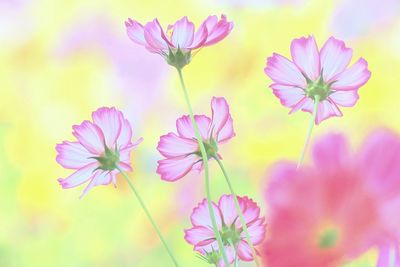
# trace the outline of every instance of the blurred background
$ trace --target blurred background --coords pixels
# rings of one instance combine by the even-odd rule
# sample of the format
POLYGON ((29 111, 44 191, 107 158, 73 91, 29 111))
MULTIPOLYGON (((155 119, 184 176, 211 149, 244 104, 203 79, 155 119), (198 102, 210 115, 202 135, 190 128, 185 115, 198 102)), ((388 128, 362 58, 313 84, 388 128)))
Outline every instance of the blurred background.
MULTIPOLYGON (((267 57, 276 52, 289 56, 290 41, 294 38, 314 34, 320 46, 332 35, 345 41, 354 51, 353 62, 361 56, 368 61, 373 77, 360 91, 360 100, 354 108, 342 109, 345 117, 329 119, 314 129, 314 138, 332 130, 346 133, 356 147, 369 131, 379 126, 385 126, 400 131, 399 101, 400 39, 400 0, 220 0, 120 1, 104 0, 70 1, 38 0, 0 0, 0 266, 82 267, 89 266, 135 266, 140 267, 169 266, 169 258, 126 184, 121 178, 116 189, 111 186, 94 188, 82 201, 78 199, 83 187, 63 191, 55 179, 71 174, 55 162, 55 143, 73 139, 71 126, 91 117, 91 112, 102 106, 117 106, 130 120, 134 129, 134 139, 144 137, 145 141, 133 152, 132 163, 135 169, 131 176, 183 266, 198 267, 208 265, 196 258, 191 246, 184 241, 183 229, 191 227, 189 217, 193 207, 204 198, 203 176, 192 174, 175 183, 164 183, 155 172, 157 160, 162 159, 156 148, 160 135, 175 130, 175 119, 187 113, 176 71, 167 65, 161 57, 150 53, 128 40, 123 21, 130 17, 144 23, 158 17, 164 27, 186 15, 198 26, 208 15, 224 13, 236 24, 232 32, 223 42, 199 52, 183 71, 196 113, 210 115, 211 96, 224 96, 229 102, 237 136, 221 147, 221 153, 239 195, 248 195, 265 208, 263 192, 268 180, 268 170, 274 162, 284 159, 296 160, 301 150, 309 121, 309 115, 301 112, 288 116, 288 109, 284 108, 268 87, 271 82, 263 71, 267 57)), ((211 165, 212 188, 214 199, 229 191, 214 161, 211 165)), ((374 266, 376 251, 372 250, 347 266, 374 266)))

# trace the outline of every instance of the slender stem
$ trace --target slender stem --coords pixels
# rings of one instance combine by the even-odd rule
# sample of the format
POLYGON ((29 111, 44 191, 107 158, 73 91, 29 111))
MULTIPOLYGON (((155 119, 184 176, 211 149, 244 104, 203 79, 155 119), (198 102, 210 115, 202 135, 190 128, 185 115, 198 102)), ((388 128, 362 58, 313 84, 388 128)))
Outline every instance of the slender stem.
POLYGON ((182 88, 188 108, 191 121, 199 146, 203 162, 204 167, 207 202, 212 223, 213 230, 216 237, 218 243, 219 249, 222 253, 223 259, 226 267, 230 266, 224 247, 220 234, 216 221, 214 210, 212 206, 210 185, 209 178, 209 174, 208 159, 206 151, 197 125, 195 121, 189 97, 184 81, 181 69, 177 68, 182 88))
POLYGON ((144 202, 130 180, 129 176, 123 171, 119 168, 117 168, 123 176, 127 182, 137 199, 143 209, 149 220, 156 232, 172 260, 175 266, 179 267, 179 265, 167 243, 164 238, 159 228, 152 217, 146 206, 145 206, 144 202))
POLYGON ((314 128, 315 122, 316 117, 318 109, 318 104, 320 103, 319 99, 320 100, 318 95, 316 95, 314 100, 314 104, 313 113, 311 118, 310 123, 305 141, 301 154, 300 158, 297 165, 297 168, 298 170, 303 163, 306 152, 310 141, 313 128, 314 128))
POLYGON ((231 193, 232 194, 236 209, 238 215, 244 231, 248 245, 249 245, 252 252, 253 257, 257 267, 261 266, 257 257, 257 254, 248 232, 247 226, 242 213, 239 203, 237 199, 237 196, 230 181, 229 177, 227 173, 221 160, 216 156, 214 158, 218 163, 227 183, 231 193))
POLYGON ((237 249, 234 245, 231 239, 229 239, 229 243, 232 248, 234 252, 234 267, 238 267, 238 258, 237 249))

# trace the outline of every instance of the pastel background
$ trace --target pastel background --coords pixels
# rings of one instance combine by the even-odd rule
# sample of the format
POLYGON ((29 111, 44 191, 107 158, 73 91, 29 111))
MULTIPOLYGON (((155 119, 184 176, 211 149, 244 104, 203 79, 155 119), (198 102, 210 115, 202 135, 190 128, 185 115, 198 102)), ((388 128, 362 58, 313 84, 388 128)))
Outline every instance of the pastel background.
MULTIPOLYGON (((329 119, 315 129, 314 137, 330 131, 341 131, 348 135, 355 147, 374 128, 384 125, 400 132, 399 100, 400 40, 400 0, 394 0, 285 0, 191 0, 101 1, 0 0, 0 267, 32 266, 48 267, 115 266, 169 266, 169 259, 142 211, 123 180, 118 180, 118 187, 97 187, 79 201, 80 189, 62 190, 56 179, 70 173, 55 162, 55 144, 65 140, 72 140, 71 126, 89 118, 92 111, 101 106, 117 106, 130 120, 134 129, 134 139, 142 136, 145 140, 133 153, 132 162, 135 169, 131 176, 183 266, 207 266, 197 258, 183 238, 183 229, 190 227, 189 216, 193 207, 204 198, 203 177, 193 174, 175 183, 162 182, 155 172, 157 162, 161 157, 155 148, 160 135, 175 130, 175 119, 187 113, 176 71, 164 63, 161 57, 149 53, 128 39, 123 22, 129 17, 145 22, 157 17, 164 26, 186 15, 198 25, 210 14, 224 14, 236 24, 232 33, 219 44, 202 50, 184 70, 195 113, 209 114, 211 96, 224 96, 229 103, 237 136, 220 149, 239 195, 249 195, 265 208, 263 192, 268 179, 268 170, 274 162, 284 159, 296 160, 301 150, 309 120, 309 114, 299 113, 289 116, 268 87, 271 82, 263 72, 266 57, 275 52, 288 56, 292 38, 314 34, 320 46, 332 35, 345 41, 354 51, 354 60, 362 56, 368 61, 373 77, 360 91, 360 100, 354 108, 343 109, 344 117, 329 119)), ((221 193, 229 193, 217 165, 212 161, 211 170, 213 195, 216 200, 221 193)), ((372 250, 348 266, 374 266, 376 252, 372 250)))

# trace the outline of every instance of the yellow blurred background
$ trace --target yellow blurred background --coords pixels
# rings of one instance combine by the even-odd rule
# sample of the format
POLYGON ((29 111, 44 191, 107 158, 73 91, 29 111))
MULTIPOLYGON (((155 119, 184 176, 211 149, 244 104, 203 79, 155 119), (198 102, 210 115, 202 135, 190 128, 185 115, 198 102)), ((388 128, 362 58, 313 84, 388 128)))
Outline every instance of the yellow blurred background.
MULTIPOLYGON (((183 238, 183 229, 191 227, 189 217, 193 207, 205 197, 202 175, 192 174, 175 183, 164 183, 154 171, 161 156, 156 149, 159 136, 175 130, 175 119, 187 113, 176 71, 165 63, 161 57, 150 53, 130 41, 125 32, 124 21, 129 17, 145 23, 157 16, 164 27, 187 15, 197 26, 209 15, 223 13, 236 24, 232 32, 222 43, 201 50, 183 71, 196 114, 210 115, 211 96, 224 96, 229 102, 237 136, 221 147, 221 153, 239 195, 248 195, 265 208, 263 193, 268 177, 268 170, 274 162, 284 159, 296 160, 302 147, 310 115, 300 112, 290 116, 268 87, 271 82, 263 72, 266 58, 275 52, 288 56, 291 39, 314 34, 320 46, 332 35, 345 41, 354 51, 353 61, 362 56, 368 61, 372 76, 367 85, 360 89, 360 100, 354 108, 342 109, 345 117, 329 119, 315 129, 314 138, 330 131, 340 131, 349 135, 355 147, 369 131, 384 125, 400 132, 399 100, 400 94, 400 4, 398 0, 328 0, 270 0, 174 0, 118 1, 104 0, 70 1, 40 0, 0 0, 0 267, 27 266, 31 267, 132 266, 141 267, 172 266, 166 253, 135 199, 122 179, 118 180, 118 187, 96 187, 83 200, 78 199, 83 187, 63 191, 56 180, 70 173, 55 162, 55 143, 73 139, 71 126, 89 118, 92 111, 102 106, 115 106, 123 111, 133 125, 135 138, 144 137, 144 142, 133 152, 132 163, 135 169, 131 176, 183 266, 195 267, 208 265, 198 259, 183 238)), ((212 161, 211 170, 213 198, 218 199, 220 194, 229 192, 217 165, 212 161)), ((348 266, 374 266, 376 252, 372 250, 348 266)))

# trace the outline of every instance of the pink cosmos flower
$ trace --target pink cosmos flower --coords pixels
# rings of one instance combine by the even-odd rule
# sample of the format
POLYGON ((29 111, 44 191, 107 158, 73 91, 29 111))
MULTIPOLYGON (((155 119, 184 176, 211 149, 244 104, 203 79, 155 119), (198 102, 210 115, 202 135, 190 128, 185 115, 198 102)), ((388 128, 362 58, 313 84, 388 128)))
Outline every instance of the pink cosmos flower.
MULTIPOLYGON (((158 162, 157 173, 161 175, 161 179, 168 181, 175 181, 183 177, 192 170, 196 170, 201 171, 202 167, 202 158, 196 137, 189 116, 185 115, 180 118, 176 121, 176 126, 178 134, 171 133, 161 136, 157 148, 160 153, 166 158, 158 162)), ((195 115, 195 120, 199 128, 200 134, 207 152, 208 158, 219 157, 218 150, 218 145, 226 142, 230 139, 235 136, 233 128, 233 121, 229 112, 229 106, 224 98, 213 97, 211 102, 212 118, 202 115, 195 115)))
POLYGON ((233 27, 233 23, 227 21, 226 16, 222 15, 220 20, 215 16, 209 16, 200 26, 196 31, 193 23, 189 21, 186 16, 179 20, 173 25, 169 25, 165 32, 156 18, 144 26, 135 20, 129 19, 125 23, 129 38, 134 42, 145 47, 148 51, 162 55, 170 65, 181 68, 190 62, 191 58, 191 51, 215 44, 222 40, 229 34, 233 27))
POLYGON ((124 171, 131 171, 130 158, 131 150, 137 146, 143 139, 141 138, 134 143, 131 142, 132 134, 132 130, 129 121, 125 119, 123 113, 114 108, 103 107, 92 113, 93 122, 85 120, 79 125, 73 126, 73 135, 77 138, 76 142, 65 141, 55 147, 58 153, 56 160, 64 168, 76 170, 75 172, 66 178, 59 178, 58 180, 62 188, 66 189, 78 186, 86 182, 90 181, 86 188, 85 188, 81 197, 87 194, 94 186, 112 184, 116 185, 116 176, 120 169, 124 171))
MULTIPOLYGON (((253 256, 245 236, 237 213, 232 195, 223 195, 219 200, 218 205, 212 202, 219 231, 226 250, 229 262, 233 262, 236 253, 239 260, 246 261, 253 261, 253 256)), ((211 264, 218 264, 219 267, 223 267, 224 265, 218 252, 218 244, 213 231, 206 198, 193 209, 191 216, 192 228, 185 230, 185 240, 194 246, 194 250, 202 254, 204 259, 211 264)), ((251 240, 254 245, 259 245, 263 241, 266 230, 265 218, 260 216, 260 209, 254 201, 246 197, 238 197, 238 201, 242 211, 251 240)))
POLYGON ((268 58, 265 73, 275 82, 270 86, 274 94, 279 98, 282 105, 291 108, 290 114, 299 110, 312 113, 315 99, 317 95, 319 98, 318 110, 316 116, 315 123, 318 124, 324 120, 333 116, 343 116, 338 106, 351 107, 355 105, 358 99, 358 89, 366 83, 369 79, 371 74, 367 63, 362 57, 349 67, 348 67, 352 57, 352 50, 346 47, 343 41, 330 37, 320 51, 318 48, 316 42, 313 36, 293 40, 291 46, 292 61, 281 55, 274 53, 273 56, 268 58))
POLYGON ((379 215, 381 207, 377 197, 371 191, 367 183, 363 169, 356 166, 357 159, 351 154, 344 137, 340 135, 330 134, 314 146, 314 166, 296 170, 296 164, 284 163, 277 166, 273 172, 266 194, 266 199, 270 212, 269 237, 262 249, 261 255, 267 266, 289 267, 296 266, 322 267, 331 266, 340 266, 343 262, 361 254, 371 248, 378 239, 378 235, 383 223, 379 215))

